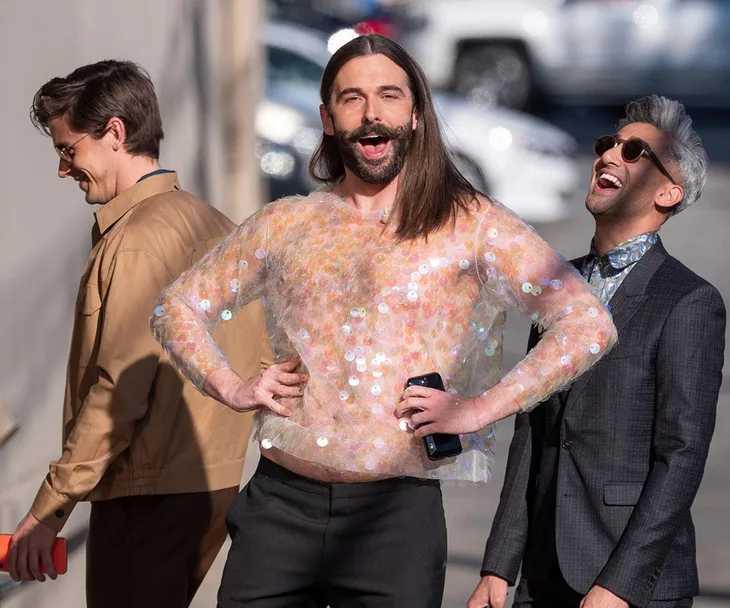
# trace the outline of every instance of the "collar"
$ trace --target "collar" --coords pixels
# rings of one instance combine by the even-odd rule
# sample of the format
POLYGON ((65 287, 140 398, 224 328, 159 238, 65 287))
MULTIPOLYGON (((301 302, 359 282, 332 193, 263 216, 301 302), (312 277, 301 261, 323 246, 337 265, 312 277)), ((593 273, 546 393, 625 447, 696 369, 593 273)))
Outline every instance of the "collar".
POLYGON ((155 195, 180 189, 176 171, 149 176, 145 179, 138 182, 101 207, 94 215, 101 235, 111 228, 116 222, 140 202, 155 195))
POLYGON ((596 251, 592 241, 588 260, 597 260, 599 264, 612 267, 617 270, 622 270, 640 260, 649 249, 653 245, 658 241, 658 232, 652 231, 628 239, 612 249, 603 256, 599 256, 596 251))

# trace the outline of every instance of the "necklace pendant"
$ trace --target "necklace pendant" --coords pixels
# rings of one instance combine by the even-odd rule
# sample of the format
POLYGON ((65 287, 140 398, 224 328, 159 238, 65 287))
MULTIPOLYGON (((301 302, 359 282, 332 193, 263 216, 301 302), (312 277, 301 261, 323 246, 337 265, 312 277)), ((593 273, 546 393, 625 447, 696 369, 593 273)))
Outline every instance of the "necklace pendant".
POLYGON ((390 213, 390 209, 389 207, 382 210, 380 220, 381 223, 386 224, 388 223, 390 213))

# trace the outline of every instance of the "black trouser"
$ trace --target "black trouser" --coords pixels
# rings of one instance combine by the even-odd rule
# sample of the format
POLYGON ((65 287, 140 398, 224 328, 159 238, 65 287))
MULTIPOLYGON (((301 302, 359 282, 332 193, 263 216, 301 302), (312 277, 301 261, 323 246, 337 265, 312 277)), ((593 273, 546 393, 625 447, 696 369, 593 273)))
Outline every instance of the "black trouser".
POLYGON ((253 608, 309 608, 329 606, 333 608, 440 608, 444 589, 446 558, 446 529, 439 481, 399 478, 363 483, 323 483, 297 475, 262 457, 256 473, 229 509, 227 523, 232 542, 218 595, 218 608, 248 607, 253 608))
MULTIPOLYGON (((514 608, 578 608, 584 595, 575 591, 564 579, 558 564, 557 556, 554 556, 548 577, 545 581, 533 581, 522 578, 519 583, 515 592, 514 608)), ((661 601, 653 601, 649 602, 649 608, 690 608, 693 604, 692 598, 684 598, 679 600, 661 601)))

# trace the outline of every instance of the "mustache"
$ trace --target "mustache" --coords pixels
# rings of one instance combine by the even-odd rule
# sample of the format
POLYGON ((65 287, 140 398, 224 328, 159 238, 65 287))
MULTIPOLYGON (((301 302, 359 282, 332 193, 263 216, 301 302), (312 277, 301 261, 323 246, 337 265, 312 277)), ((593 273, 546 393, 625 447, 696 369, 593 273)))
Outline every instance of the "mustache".
POLYGON ((358 128, 345 134, 345 139, 351 143, 356 143, 364 137, 376 135, 380 137, 384 137, 390 139, 396 139, 403 134, 405 130, 404 126, 394 128, 390 128, 382 124, 375 124, 371 125, 365 124, 358 128))

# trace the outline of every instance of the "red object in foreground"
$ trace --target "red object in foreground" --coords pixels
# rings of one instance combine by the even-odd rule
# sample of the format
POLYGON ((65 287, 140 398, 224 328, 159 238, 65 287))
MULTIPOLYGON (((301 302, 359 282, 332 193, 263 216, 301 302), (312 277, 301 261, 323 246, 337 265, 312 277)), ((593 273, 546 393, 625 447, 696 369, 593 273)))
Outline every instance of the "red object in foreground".
MULTIPOLYGON (((57 574, 61 575, 67 573, 67 560, 68 554, 67 539, 58 537, 54 542, 52 549, 52 561, 57 574)), ((0 534, 0 572, 8 572, 8 560, 10 544, 12 534, 0 534)), ((41 572, 46 573, 45 567, 41 561, 41 572)))

